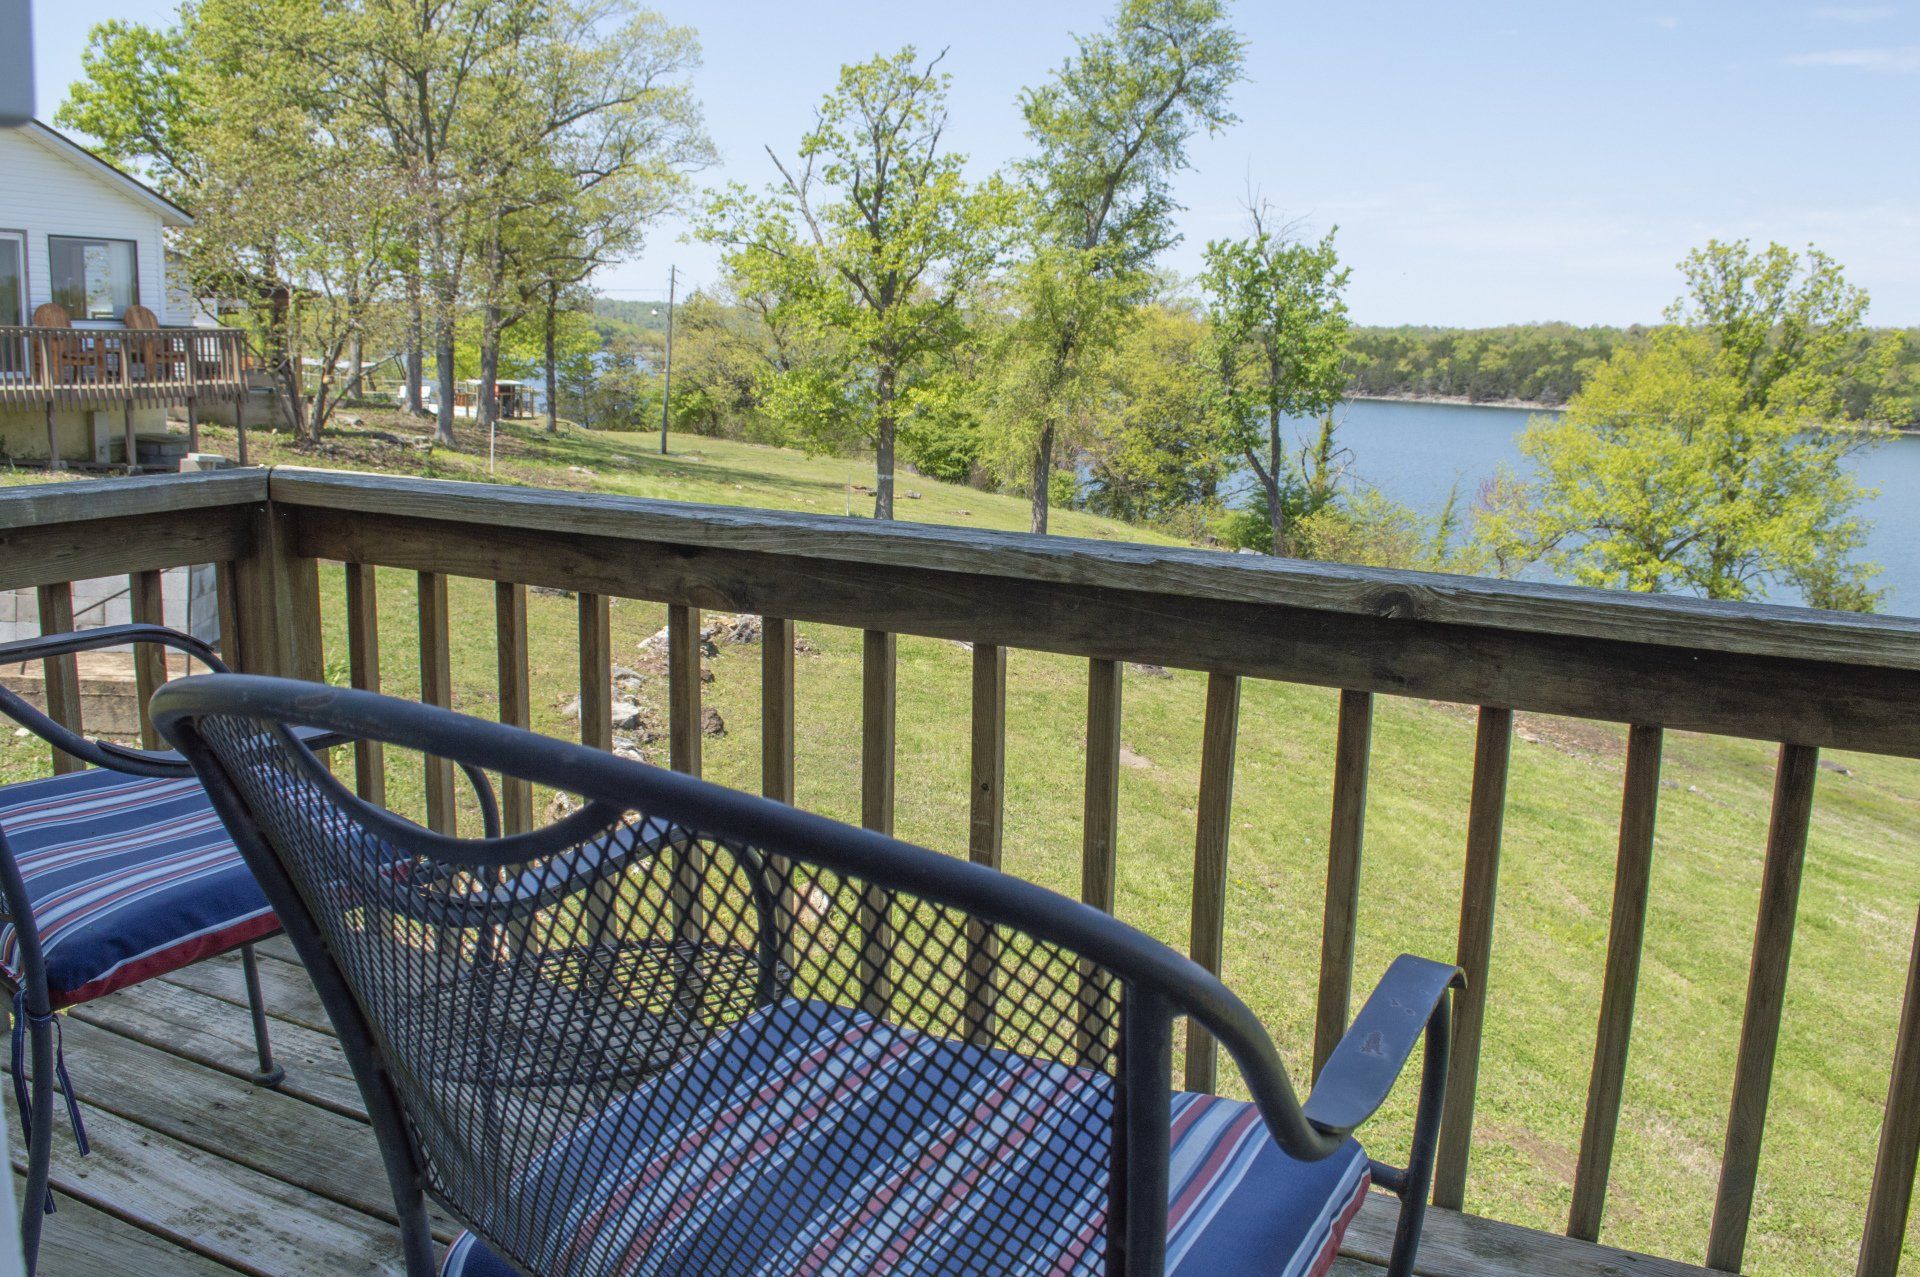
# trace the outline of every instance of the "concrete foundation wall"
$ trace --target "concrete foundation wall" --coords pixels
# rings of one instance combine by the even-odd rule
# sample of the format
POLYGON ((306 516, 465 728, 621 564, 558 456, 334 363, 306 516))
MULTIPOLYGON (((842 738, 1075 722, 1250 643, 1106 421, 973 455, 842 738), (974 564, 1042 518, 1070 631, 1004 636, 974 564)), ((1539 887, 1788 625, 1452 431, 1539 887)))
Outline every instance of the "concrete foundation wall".
MULTIPOLYGON (((118 463, 122 457, 120 440, 125 426, 121 408, 99 409, 57 409, 54 417, 62 459, 100 464, 118 463)), ((20 464, 44 464, 48 455, 45 408, 0 408, 0 462, 9 461, 20 464)), ((132 413, 137 434, 167 429, 167 412, 162 406, 137 406, 132 413)))

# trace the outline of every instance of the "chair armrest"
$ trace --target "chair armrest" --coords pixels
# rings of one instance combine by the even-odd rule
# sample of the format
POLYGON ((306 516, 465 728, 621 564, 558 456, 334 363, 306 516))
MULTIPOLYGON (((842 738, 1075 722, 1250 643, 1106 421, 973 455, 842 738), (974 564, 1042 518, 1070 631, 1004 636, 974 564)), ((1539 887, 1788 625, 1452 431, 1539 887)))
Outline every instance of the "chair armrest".
POLYGON ((151 642, 181 651, 198 660, 214 672, 230 672, 210 645, 190 635, 162 625, 135 623, 56 633, 0 644, 0 665, 46 659, 70 654, 141 642, 151 642))
POLYGON ((1328 1059, 1302 1110, 1308 1121, 1323 1132, 1344 1136, 1361 1125, 1385 1102, 1418 1040, 1436 1016, 1446 1015, 1449 990, 1464 986, 1464 977, 1457 967, 1403 954, 1392 963, 1328 1059))

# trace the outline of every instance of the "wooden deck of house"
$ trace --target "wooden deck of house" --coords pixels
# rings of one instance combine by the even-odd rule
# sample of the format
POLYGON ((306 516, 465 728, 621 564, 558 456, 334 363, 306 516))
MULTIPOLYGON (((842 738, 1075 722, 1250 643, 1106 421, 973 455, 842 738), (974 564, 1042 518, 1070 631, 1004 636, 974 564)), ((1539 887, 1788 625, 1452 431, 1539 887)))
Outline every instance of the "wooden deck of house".
MULTIPOLYGON (((261 975, 272 1014, 272 1041, 288 1076, 280 1088, 265 1091, 246 1080, 254 1052, 238 955, 228 955, 77 1008, 64 1019, 65 1050, 93 1152, 79 1157, 64 1114, 56 1115, 56 1212, 47 1221, 39 1271, 46 1277, 146 1277, 337 1277, 404 1273, 384 1171, 358 1093, 317 996, 289 943, 279 938, 262 945, 261 975)), ((1429 1218, 1419 1271, 1434 1277, 1686 1277, 1698 1268, 1437 1210, 1429 1218)), ((1337 1277, 1376 1275, 1390 1244, 1396 1204, 1378 1192, 1349 1234, 1347 1255, 1333 1269, 1337 1277)), ((17 1118, 9 1121, 17 1193, 23 1157, 17 1118)), ((451 1219, 436 1213, 435 1234, 444 1244, 458 1229, 451 1219)))

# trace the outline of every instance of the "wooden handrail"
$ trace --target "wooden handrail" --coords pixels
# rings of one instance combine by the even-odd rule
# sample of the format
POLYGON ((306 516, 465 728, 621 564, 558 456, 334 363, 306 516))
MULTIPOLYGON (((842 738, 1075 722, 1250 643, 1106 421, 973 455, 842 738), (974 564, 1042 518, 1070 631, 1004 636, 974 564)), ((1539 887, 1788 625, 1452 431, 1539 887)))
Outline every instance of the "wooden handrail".
MULTIPOLYGON (((967 855, 999 865, 1005 817, 1008 652, 1015 647, 1070 654, 1087 668, 1081 896, 1111 910, 1128 846, 1118 804, 1124 666, 1135 661, 1207 672, 1188 951, 1215 967, 1233 922, 1228 890, 1239 701, 1247 677, 1338 688, 1315 1058, 1322 1059, 1349 1017, 1374 700, 1386 694, 1470 704, 1479 714, 1459 909, 1458 958, 1471 975, 1457 1012, 1455 1068, 1435 1194, 1445 1206, 1470 1201, 1476 1079, 1495 1067, 1481 1030, 1503 990, 1486 979, 1497 966, 1500 853, 1515 712, 1562 713, 1629 724, 1612 913, 1569 1233, 1600 1236, 1626 1077, 1653 867, 1662 739, 1675 728, 1770 740, 1782 747, 1713 1226, 1700 1245, 1716 1268, 1738 1269, 1753 1209, 1820 747, 1920 757, 1920 621, 1320 565, 1225 554, 277 467, 270 471, 0 491, 0 586, 58 589, 72 579, 207 561, 222 563, 223 611, 240 626, 245 667, 310 676, 319 669, 317 560, 347 563, 348 645, 356 683, 377 680, 376 568, 419 573, 423 699, 451 699, 449 580, 463 576, 495 582, 502 719, 527 722, 526 587, 566 589, 579 597, 582 736, 604 747, 612 598, 667 604, 671 764, 698 773, 701 741, 700 610, 723 608, 763 617, 762 790, 793 802, 796 623, 861 629, 862 818, 879 829, 891 826, 898 635, 959 639, 973 645, 967 855)), ((1859 1271, 1886 1277, 1897 1263, 1920 1123, 1920 977, 1909 976, 1859 1271)), ((991 1042, 1003 1012, 1000 940, 986 930, 969 931, 965 1021, 969 1035, 991 1042)), ((862 996, 879 1008, 894 995, 895 902, 863 900, 862 996)), ((1100 1066, 1118 992, 1087 973, 1076 1036, 1086 1062, 1100 1066)), ((1215 1083, 1213 1045, 1197 1035, 1188 1041, 1187 1084, 1200 1090, 1215 1083)), ((430 824, 452 827, 452 775, 429 775, 430 824)), ((533 823, 530 795, 508 796, 511 826, 533 823)), ((700 901, 687 896, 683 925, 701 927, 700 901)))

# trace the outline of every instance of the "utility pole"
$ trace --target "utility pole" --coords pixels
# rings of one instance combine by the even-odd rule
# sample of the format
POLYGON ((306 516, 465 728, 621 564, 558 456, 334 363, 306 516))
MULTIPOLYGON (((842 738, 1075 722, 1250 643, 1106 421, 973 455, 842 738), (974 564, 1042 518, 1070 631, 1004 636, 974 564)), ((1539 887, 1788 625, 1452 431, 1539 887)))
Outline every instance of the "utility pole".
POLYGON ((676 268, 670 266, 669 300, 667 314, 660 453, 664 456, 668 454, 668 428, 670 412, 671 370, 675 292, 677 281, 676 268))

